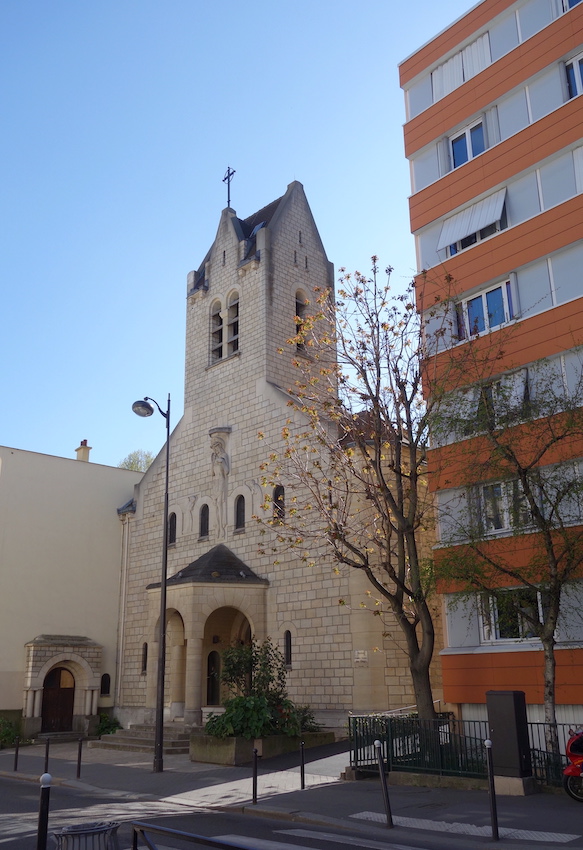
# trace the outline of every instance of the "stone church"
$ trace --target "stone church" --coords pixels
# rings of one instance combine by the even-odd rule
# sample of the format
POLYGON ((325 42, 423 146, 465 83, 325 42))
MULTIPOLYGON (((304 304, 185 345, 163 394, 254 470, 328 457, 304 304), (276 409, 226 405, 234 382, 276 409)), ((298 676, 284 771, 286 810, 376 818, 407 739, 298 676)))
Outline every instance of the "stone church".
MULTIPOLYGON (((296 333, 296 318, 306 304, 315 302, 317 290, 334 286, 333 267, 328 260, 301 184, 293 181, 283 196, 244 220, 229 207, 222 211, 216 238, 199 268, 187 276, 186 313, 185 413, 170 437, 165 719, 198 725, 221 698, 217 683, 222 651, 234 642, 269 636, 283 651, 288 669, 288 690, 293 701, 311 706, 322 726, 344 727, 348 711, 383 710, 412 704, 412 696, 405 655, 382 635, 382 623, 358 607, 368 585, 347 570, 337 575, 330 559, 308 567, 294 551, 280 552, 276 564, 272 554, 259 554, 266 545, 254 516, 261 514, 266 491, 261 483, 260 466, 269 447, 281 445, 281 428, 289 414, 287 389, 293 386, 296 375, 286 341, 296 333), (339 607, 340 597, 350 604, 339 607)), ((152 722, 155 703, 166 451, 162 451, 135 489, 135 497, 121 512, 127 539, 127 559, 123 562, 117 715, 125 727, 133 722, 152 722)), ((271 497, 284 505, 287 494, 284 480, 271 497)))

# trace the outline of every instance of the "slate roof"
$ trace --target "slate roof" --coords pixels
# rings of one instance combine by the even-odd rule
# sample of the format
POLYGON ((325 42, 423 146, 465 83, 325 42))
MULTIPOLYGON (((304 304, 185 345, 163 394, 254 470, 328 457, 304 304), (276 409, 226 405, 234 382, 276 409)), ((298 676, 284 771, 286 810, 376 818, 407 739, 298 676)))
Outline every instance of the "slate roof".
POLYGON ((260 224, 269 225, 269 224, 279 205, 283 197, 282 196, 250 216, 243 220, 241 222, 245 236, 248 238, 256 226, 260 224))
MULTIPOLYGON (((268 581, 260 578, 224 544, 219 544, 167 580, 167 586, 173 586, 178 584, 199 582, 212 583, 239 583, 268 585, 268 581)), ((149 588, 160 587, 160 582, 148 585, 149 588)))

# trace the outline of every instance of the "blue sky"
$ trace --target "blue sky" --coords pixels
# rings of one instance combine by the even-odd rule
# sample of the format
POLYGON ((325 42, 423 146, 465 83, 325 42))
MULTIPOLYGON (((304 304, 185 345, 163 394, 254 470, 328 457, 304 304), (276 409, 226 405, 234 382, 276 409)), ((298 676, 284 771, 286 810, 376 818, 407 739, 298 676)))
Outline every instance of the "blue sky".
POLYGON ((372 253, 395 268, 395 285, 406 282, 414 271, 414 251, 408 225, 409 174, 402 143, 403 100, 398 81, 398 63, 473 5, 463 0, 418 0, 414 6, 389 0, 296 0, 292 3, 270 1, 132 0, 6 0, 0 3, 0 109, 2 115, 0 217, 1 332, 0 339, 0 444, 70 458, 82 438, 93 447, 92 462, 115 465, 134 448, 157 452, 165 439, 163 419, 141 420, 131 412, 131 402, 148 394, 162 403, 172 394, 173 425, 182 413, 186 274, 200 263, 212 241, 227 194, 222 179, 228 165, 236 169, 230 203, 243 218, 282 194, 291 180, 302 181, 330 260, 338 267, 367 271, 372 253))

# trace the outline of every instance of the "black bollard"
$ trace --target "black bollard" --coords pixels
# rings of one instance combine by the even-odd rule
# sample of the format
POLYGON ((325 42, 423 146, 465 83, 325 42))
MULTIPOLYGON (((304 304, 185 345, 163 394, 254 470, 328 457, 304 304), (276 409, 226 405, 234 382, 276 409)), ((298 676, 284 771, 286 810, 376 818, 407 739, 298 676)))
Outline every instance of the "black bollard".
POLYGON ((253 753, 253 774, 252 799, 253 805, 257 805, 257 790, 258 756, 258 752, 257 748, 254 748, 253 753))
POLYGON ((393 828, 394 824, 393 823, 386 775, 385 773, 382 752, 382 744, 380 740, 375 740, 374 743, 377 753, 377 758, 382 791, 386 815, 387 824, 387 828, 393 828))
POLYGON ((46 850, 47 844, 49 810, 50 792, 50 787, 52 778, 46 771, 40 778, 41 785, 38 822, 37 837, 37 845, 36 850, 46 850))
POLYGON ((45 750, 44 773, 44 774, 48 774, 49 758, 50 739, 48 737, 46 740, 45 750))
POLYGON ((20 737, 17 736, 15 740, 14 766, 13 769, 15 773, 18 769, 18 763, 19 749, 20 737))
POLYGON ((487 738, 484 742, 486 748, 488 773, 491 818, 492 834, 492 838, 495 842, 499 840, 499 836, 496 799, 495 790, 495 785, 493 769, 492 748, 492 741, 487 738))
POLYGON ((301 786, 301 790, 305 790, 305 753, 304 755, 305 742, 301 740, 300 747, 300 768, 301 786))
POLYGON ((78 748, 77 767, 76 778, 79 779, 81 775, 82 748, 83 744, 83 739, 81 736, 78 743, 78 748))

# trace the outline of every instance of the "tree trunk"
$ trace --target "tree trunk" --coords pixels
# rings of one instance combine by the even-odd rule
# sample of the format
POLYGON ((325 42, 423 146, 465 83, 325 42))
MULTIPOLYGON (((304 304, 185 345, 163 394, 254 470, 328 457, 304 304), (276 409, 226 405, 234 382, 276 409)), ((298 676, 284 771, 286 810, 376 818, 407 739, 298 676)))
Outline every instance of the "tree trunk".
POLYGON ((420 719, 427 720, 435 719, 436 716, 429 673, 429 664, 422 661, 420 662, 420 653, 416 658, 410 658, 410 662, 409 666, 413 684, 418 715, 420 719))
POLYGON ((552 752, 559 754, 559 748, 557 728, 555 696, 556 678, 556 665, 554 651, 555 641, 553 635, 549 638, 542 638, 544 657, 544 702, 545 734, 547 749, 552 752))

